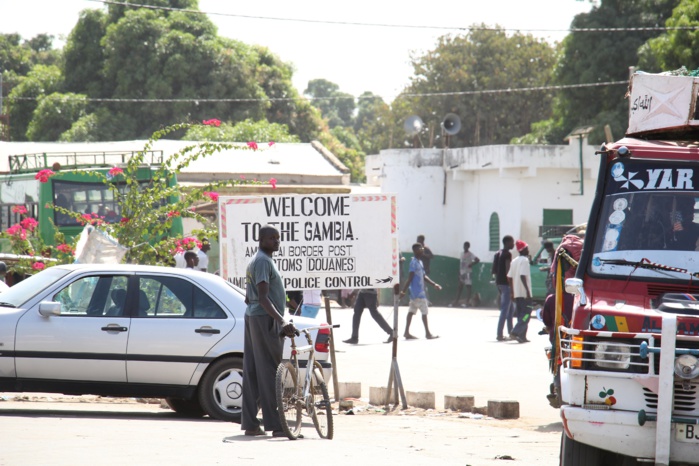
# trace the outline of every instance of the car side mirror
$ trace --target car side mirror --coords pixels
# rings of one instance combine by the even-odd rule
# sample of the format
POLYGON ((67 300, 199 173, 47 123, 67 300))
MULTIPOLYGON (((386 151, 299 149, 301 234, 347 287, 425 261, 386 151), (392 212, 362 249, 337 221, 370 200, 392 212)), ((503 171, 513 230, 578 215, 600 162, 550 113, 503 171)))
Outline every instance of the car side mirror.
POLYGON ((39 303, 39 314, 44 317, 57 316, 61 315, 61 303, 52 301, 44 301, 39 303))

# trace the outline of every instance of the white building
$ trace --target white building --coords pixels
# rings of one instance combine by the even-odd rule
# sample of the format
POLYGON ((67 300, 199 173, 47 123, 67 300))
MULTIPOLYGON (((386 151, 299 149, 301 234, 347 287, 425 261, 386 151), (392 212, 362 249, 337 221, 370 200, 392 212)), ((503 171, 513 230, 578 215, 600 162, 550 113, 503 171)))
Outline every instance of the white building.
POLYGON ((540 246, 540 226, 558 224, 576 225, 587 222, 596 187, 599 165, 595 151, 597 147, 589 146, 585 136, 572 136, 568 145, 500 145, 447 149, 387 149, 366 159, 367 184, 379 186, 382 192, 397 193, 401 251, 410 252, 418 234, 426 235, 426 243, 437 257, 433 262, 431 277, 439 281, 453 282, 454 260, 461 255, 463 241, 469 241, 473 252, 484 261, 490 262, 495 251, 501 247, 501 239, 505 234, 528 242, 533 255, 540 246))

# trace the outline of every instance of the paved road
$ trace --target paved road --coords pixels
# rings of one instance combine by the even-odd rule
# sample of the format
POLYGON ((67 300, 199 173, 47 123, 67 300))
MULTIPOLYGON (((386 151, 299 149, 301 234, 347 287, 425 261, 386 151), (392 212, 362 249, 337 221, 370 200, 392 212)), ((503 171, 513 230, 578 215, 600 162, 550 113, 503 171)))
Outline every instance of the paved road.
MULTIPOLYGON (((533 322, 527 344, 495 342, 496 310, 433 308, 429 318, 433 332, 441 336, 436 340, 399 341, 398 359, 406 391, 436 391, 437 410, 427 413, 411 409, 384 414, 335 415, 336 437, 333 441, 319 440, 311 425, 303 426, 307 439, 294 442, 283 439, 250 439, 241 435, 238 425, 204 420, 183 420, 156 404, 94 402, 94 397, 72 398, 51 397, 35 402, 13 401, 14 394, 6 394, 7 401, 0 401, 0 465, 167 464, 265 464, 293 459, 296 465, 302 455, 313 455, 338 465, 397 463, 407 465, 441 464, 468 465, 556 465, 561 426, 557 412, 548 407, 545 396, 549 381, 543 349, 546 339, 535 334, 542 325, 533 322), (477 405, 482 406, 490 399, 519 401, 522 418, 512 421, 461 418, 441 412, 444 394, 466 394, 475 396, 477 405), (512 457, 515 461, 504 463, 498 456, 512 457)), ((360 345, 337 344, 339 381, 362 382, 363 397, 368 398, 369 387, 386 385, 391 358, 391 345, 383 344, 384 335, 366 312, 360 331, 360 345)), ((333 308, 333 321, 342 325, 338 332, 338 342, 350 335, 352 310, 333 308)), ((412 329, 413 335, 423 335, 419 319, 412 329)), ((401 307, 400 316, 402 326, 406 308, 401 307)), ((390 308, 381 309, 390 320, 390 308)))

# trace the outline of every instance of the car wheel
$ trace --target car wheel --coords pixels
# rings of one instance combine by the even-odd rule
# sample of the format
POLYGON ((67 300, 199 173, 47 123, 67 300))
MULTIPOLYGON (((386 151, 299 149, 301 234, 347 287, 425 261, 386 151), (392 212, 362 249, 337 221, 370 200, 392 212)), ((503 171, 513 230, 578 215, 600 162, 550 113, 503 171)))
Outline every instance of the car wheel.
POLYGON ((237 357, 231 357, 216 361, 206 371, 199 385, 198 392, 199 404, 206 414, 215 419, 232 422, 240 422, 242 407, 242 372, 243 366, 242 359, 237 357))
POLYGON ((171 409, 176 413, 182 416, 190 418, 198 418, 202 417, 206 414, 197 399, 189 400, 178 398, 166 398, 166 402, 171 409))

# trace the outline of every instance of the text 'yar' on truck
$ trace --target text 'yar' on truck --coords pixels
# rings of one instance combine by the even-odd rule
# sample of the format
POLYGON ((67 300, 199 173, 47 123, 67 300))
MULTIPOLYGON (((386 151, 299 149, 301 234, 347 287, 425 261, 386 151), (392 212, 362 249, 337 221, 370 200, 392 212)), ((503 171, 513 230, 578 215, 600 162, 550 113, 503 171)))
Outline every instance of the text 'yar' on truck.
POLYGON ((566 291, 576 294, 571 321, 560 326, 560 368, 563 429, 561 460, 562 465, 699 464, 699 104, 699 77, 635 73, 631 79, 629 97, 629 127, 625 138, 601 147, 597 191, 589 218, 584 246, 575 278, 566 281, 566 291))

